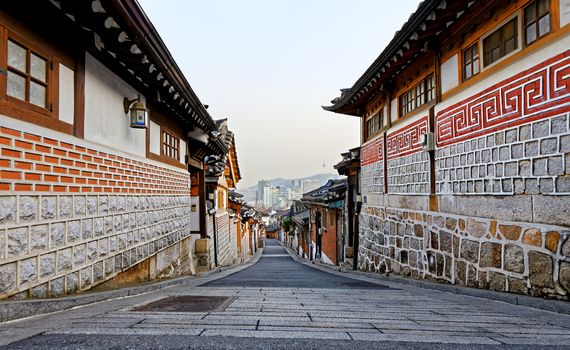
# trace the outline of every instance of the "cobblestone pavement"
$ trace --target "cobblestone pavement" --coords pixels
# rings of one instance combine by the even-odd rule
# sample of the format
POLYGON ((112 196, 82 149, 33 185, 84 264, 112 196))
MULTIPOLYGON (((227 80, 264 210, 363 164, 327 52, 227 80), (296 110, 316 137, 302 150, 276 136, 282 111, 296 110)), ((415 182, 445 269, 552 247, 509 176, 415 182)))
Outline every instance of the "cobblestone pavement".
POLYGON ((570 316, 553 313, 514 305, 383 281, 379 282, 363 277, 349 278, 321 271, 294 261, 278 243, 269 241, 258 263, 237 272, 227 271, 188 283, 141 295, 108 301, 58 313, 0 325, 0 345, 6 345, 6 349, 81 349, 96 348, 163 349, 207 348, 290 349, 294 348, 317 349, 359 349, 382 348, 407 349, 570 349, 570 316), (162 299, 168 296, 223 296, 233 298, 224 310, 188 313, 180 312, 136 311, 132 309, 162 299))

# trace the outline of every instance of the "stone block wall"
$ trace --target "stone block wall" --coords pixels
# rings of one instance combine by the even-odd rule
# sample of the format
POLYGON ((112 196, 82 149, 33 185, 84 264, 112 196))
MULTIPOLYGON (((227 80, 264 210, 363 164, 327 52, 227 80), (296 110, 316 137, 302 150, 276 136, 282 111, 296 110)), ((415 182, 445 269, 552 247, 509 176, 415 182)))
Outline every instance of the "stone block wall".
POLYGON ((59 296, 88 289, 111 278, 190 235, 189 177, 185 171, 132 159, 81 141, 60 140, 18 130, 0 127, 0 298, 17 298, 59 296))
POLYGON ((235 249, 237 245, 235 242, 235 235, 233 241, 230 235, 230 231, 229 214, 226 212, 216 218, 217 229, 218 239, 218 257, 220 266, 228 266, 234 264, 237 256, 235 249))
POLYGON ((524 194, 570 194, 570 158, 567 154, 570 150, 569 120, 567 115, 562 115, 519 126, 440 148, 436 152, 436 178, 437 192, 444 194, 497 194, 501 195, 524 194))
POLYGON ((388 160, 387 178, 388 180, 388 193, 403 194, 429 194, 429 157, 427 153, 423 152, 418 152, 410 155, 398 157, 388 160))
POLYGON ((385 172, 383 159, 384 139, 382 134, 361 147, 362 162, 360 172, 360 177, 359 181, 362 192, 370 194, 383 194, 385 190, 384 180, 385 182, 385 172))
POLYGON ((419 143, 419 135, 427 133, 428 121, 425 116, 418 119, 414 122, 404 127, 395 127, 396 130, 390 133, 387 137, 387 169, 386 174, 388 186, 387 193, 404 194, 428 194, 430 191, 430 180, 429 176, 430 170, 429 155, 421 150, 419 143))
POLYGON ((363 193, 372 194, 381 194, 385 192, 384 185, 384 162, 378 162, 362 166, 360 172, 360 188, 363 193))
MULTIPOLYGON (((427 124, 421 117, 401 128, 397 123, 386 137, 388 187, 380 197, 366 186, 360 187, 363 198, 369 196, 375 200, 363 202, 360 223, 359 269, 381 273, 389 271, 406 276, 429 279, 470 287, 570 300, 570 89, 568 71, 570 67, 570 50, 564 52, 502 81, 482 82, 473 96, 454 97, 454 101, 437 104, 430 113, 437 142, 433 160, 419 146, 417 135, 428 132, 427 124), (416 176, 434 166, 435 178, 416 176), (419 179, 427 181, 427 191, 418 184, 419 179), (435 185, 435 193, 429 193, 430 184, 435 185)), ((368 168, 371 164, 365 155, 361 162, 368 168)))
POLYGON ((359 268, 366 271, 383 273, 389 271, 406 276, 444 281, 458 285, 539 296, 547 296, 569 300, 570 290, 570 230, 565 227, 550 226, 457 216, 431 212, 367 207, 361 215, 361 233, 359 268))
POLYGON ((215 263, 214 254, 215 250, 214 243, 214 235, 216 233, 217 244, 218 266, 228 266, 234 264, 238 256, 237 249, 237 229, 233 234, 230 230, 230 226, 234 226, 233 223, 230 225, 230 219, 227 211, 216 213, 215 225, 216 229, 214 234, 214 222, 211 215, 209 215, 207 221, 210 250, 210 268, 215 268, 215 263))

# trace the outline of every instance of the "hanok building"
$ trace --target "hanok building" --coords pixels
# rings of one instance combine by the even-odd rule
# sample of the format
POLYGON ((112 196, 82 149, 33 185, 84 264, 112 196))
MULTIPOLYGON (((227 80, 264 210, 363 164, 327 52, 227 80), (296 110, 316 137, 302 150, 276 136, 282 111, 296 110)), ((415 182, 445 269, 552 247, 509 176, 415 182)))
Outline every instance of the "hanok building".
POLYGON ((230 190, 234 188, 241 178, 235 145, 235 141, 234 134, 228 128, 226 119, 216 121, 219 131, 218 137, 223 141, 228 152, 221 157, 215 155, 210 157, 206 161, 206 178, 208 197, 208 214, 207 219, 210 259, 210 267, 222 266, 226 266, 234 264, 238 256, 238 246, 237 223, 231 215, 229 208, 229 196, 230 190))
MULTIPOLYGON (((237 244, 237 257, 239 262, 243 262, 247 255, 247 238, 243 223, 243 219, 241 215, 242 207, 245 203, 243 199, 243 195, 234 191, 235 190, 230 190, 228 194, 228 205, 230 217, 230 220, 233 220, 235 225, 235 232, 237 244)), ((234 226, 232 226, 232 232, 229 234, 233 234, 234 226)))
POLYGON ((568 300, 570 293, 570 136, 569 130, 570 94, 570 4, 569 0, 495 1, 471 0, 427 0, 422 2, 380 55, 350 89, 346 89, 326 110, 359 117, 361 121, 361 191, 363 199, 360 227, 359 267, 363 270, 382 272, 389 270, 406 276, 434 279, 460 285, 534 295, 548 295, 568 300))
POLYGON ((206 234, 200 219, 191 219, 191 212, 200 210, 198 203, 192 209, 191 196, 204 200, 203 157, 209 155, 221 156, 229 150, 221 140, 209 137, 219 129, 184 77, 158 34, 137 2, 128 0, 54 1, 6 0, 0 6, 0 209, 0 297, 49 297, 85 290, 123 273, 123 280, 149 279, 167 273, 191 257, 194 240, 206 234), (191 173, 196 190, 191 194, 191 173), (192 235, 194 223, 198 235, 192 235))
POLYGON ((296 244, 292 244, 295 248, 298 255, 303 258, 309 258, 310 232, 309 227, 310 211, 302 202, 298 201, 294 201, 290 209, 290 215, 293 225, 294 225, 293 232, 295 238, 296 244))
POLYGON ((329 180, 325 185, 303 195, 301 201, 309 207, 310 213, 310 231, 311 241, 309 249, 309 258, 312 260, 316 259, 326 264, 337 265, 343 260, 344 214, 343 216, 345 196, 347 188, 347 179, 329 180))
MULTIPOLYGON (((342 154, 343 159, 333 167, 338 171, 339 175, 343 175, 347 177, 348 186, 345 201, 344 213, 345 223, 345 235, 343 240, 344 260, 353 269, 357 269, 358 265, 358 256, 359 236, 358 232, 359 224, 359 216, 361 204, 360 187, 360 148, 354 148, 342 154)), ((372 178, 364 177, 369 182, 375 183, 378 179, 372 178)), ((367 187, 368 182, 361 185, 367 187)))
POLYGON ((257 251, 257 243, 260 238, 262 233, 261 224, 261 218, 259 213, 257 213, 255 209, 245 204, 241 207, 241 216, 245 241, 244 247, 244 251, 251 255, 255 254, 257 251))

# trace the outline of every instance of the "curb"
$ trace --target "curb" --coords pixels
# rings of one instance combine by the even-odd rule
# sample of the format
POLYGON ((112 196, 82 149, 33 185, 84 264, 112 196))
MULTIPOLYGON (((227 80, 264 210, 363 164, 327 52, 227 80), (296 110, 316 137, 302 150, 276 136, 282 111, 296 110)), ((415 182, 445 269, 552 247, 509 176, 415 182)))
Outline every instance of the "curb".
POLYGON ((365 277, 378 280, 385 282, 392 282, 427 289, 456 294, 503 302, 515 305, 524 306, 536 309, 563 314, 570 315, 570 302, 529 296, 506 293, 482 289, 471 288, 460 286, 444 284, 440 284, 427 281, 411 279, 397 276, 386 277, 377 273, 357 271, 353 270, 343 271, 338 266, 326 265, 315 261, 309 262, 301 258, 293 251, 288 247, 280 243, 293 258, 296 261, 306 265, 329 273, 365 277))
POLYGON ((193 282, 200 282, 200 279, 204 279, 204 283, 208 282, 207 278, 217 273, 226 272, 233 269, 237 271, 250 266, 256 263, 260 258, 263 250, 261 247, 256 254, 248 259, 243 264, 219 268, 201 274, 197 276, 185 276, 157 282, 149 282, 143 285, 132 286, 114 290, 98 292, 91 292, 87 291, 83 294, 73 295, 59 298, 35 300, 9 301, 0 302, 0 323, 62 311, 73 308, 114 299, 139 295, 159 290, 177 285, 181 285, 193 282))

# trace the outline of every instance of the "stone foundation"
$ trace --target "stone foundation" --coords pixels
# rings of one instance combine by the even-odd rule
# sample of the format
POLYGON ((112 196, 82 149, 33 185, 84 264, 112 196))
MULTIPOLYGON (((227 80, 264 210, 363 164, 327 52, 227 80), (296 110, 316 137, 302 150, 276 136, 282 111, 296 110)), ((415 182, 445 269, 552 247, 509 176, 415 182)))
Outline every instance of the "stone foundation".
POLYGON ((4 247, 0 251, 0 298, 52 297, 85 290, 105 281, 190 236, 190 205, 188 196, 167 195, 163 196, 153 195, 29 195, 9 195, 0 197, 0 245, 4 247))
POLYGON ((471 287, 539 296, 545 296, 570 301, 570 231, 564 227, 487 219, 445 214, 427 211, 418 211, 365 206, 361 212, 359 259, 359 270, 382 273, 388 271, 405 276, 429 279, 471 287))

